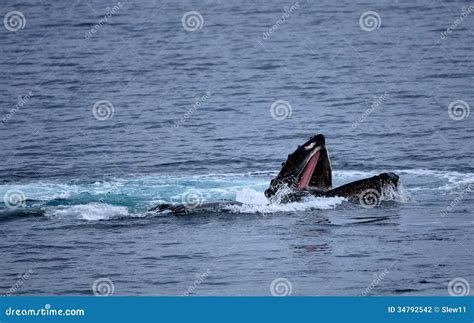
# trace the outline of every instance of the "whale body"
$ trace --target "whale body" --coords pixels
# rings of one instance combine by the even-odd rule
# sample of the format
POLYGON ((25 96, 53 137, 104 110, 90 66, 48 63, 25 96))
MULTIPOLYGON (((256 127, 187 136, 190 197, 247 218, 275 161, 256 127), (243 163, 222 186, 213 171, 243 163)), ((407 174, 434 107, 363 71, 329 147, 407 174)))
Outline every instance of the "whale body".
MULTIPOLYGON (((380 199, 386 190, 398 191, 400 181, 399 176, 393 173, 384 173, 368 178, 348 183, 335 188, 332 187, 332 169, 328 150, 325 144, 325 138, 321 133, 312 137, 288 156, 277 176, 271 180, 269 187, 264 192, 269 201, 275 203, 282 203, 297 202, 308 196, 327 197, 342 197, 352 201, 363 199, 367 193, 373 198, 380 199)), ((178 215, 188 213, 192 211, 217 210, 230 205, 243 205, 239 202, 230 200, 221 200, 202 203, 198 205, 174 204, 161 204, 149 210, 153 212, 171 212, 178 215)))

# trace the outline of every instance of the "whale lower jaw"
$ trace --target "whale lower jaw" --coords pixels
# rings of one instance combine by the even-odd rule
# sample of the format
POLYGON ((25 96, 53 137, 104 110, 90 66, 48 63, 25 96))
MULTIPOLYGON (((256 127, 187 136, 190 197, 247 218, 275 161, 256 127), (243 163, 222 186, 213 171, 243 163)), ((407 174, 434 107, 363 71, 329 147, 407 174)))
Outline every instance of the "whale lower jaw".
POLYGON ((339 197, 346 198, 351 201, 358 200, 367 192, 373 192, 378 193, 379 198, 383 196, 384 190, 391 188, 397 191, 399 183, 399 176, 393 173, 381 173, 381 174, 368 178, 348 183, 333 189, 327 190, 325 191, 311 188, 294 190, 286 194, 281 198, 280 202, 283 203, 297 202, 308 196, 325 197, 339 197))

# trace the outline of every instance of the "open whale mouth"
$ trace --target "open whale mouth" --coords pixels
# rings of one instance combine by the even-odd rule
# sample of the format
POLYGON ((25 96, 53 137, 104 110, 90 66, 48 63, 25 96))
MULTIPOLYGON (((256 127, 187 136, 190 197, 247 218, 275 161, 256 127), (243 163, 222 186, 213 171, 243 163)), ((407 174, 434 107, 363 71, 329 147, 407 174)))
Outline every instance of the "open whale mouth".
POLYGON ((317 146, 306 159, 306 161, 298 179, 297 183, 297 187, 300 189, 307 189, 309 186, 312 177, 315 171, 321 152, 322 146, 317 146))
POLYGON ((280 171, 276 177, 271 180, 269 188, 265 192, 265 196, 269 198, 275 195, 279 189, 287 187, 291 189, 305 190, 309 189, 314 190, 326 191, 332 189, 332 172, 328 152, 325 143, 325 139, 323 135, 319 134, 312 137, 305 143, 297 148, 293 153, 288 155, 287 161, 283 163, 280 171))

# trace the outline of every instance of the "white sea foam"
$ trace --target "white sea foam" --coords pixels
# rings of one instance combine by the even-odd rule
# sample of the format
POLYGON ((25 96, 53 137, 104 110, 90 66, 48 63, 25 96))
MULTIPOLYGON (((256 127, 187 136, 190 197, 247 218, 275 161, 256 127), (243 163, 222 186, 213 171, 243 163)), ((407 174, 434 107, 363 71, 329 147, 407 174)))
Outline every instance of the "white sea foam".
MULTIPOLYGON (((241 213, 266 213, 336 208, 344 199, 336 198, 320 198, 312 197, 302 202, 285 204, 271 203, 266 199, 263 193, 275 172, 264 172, 233 174, 218 174, 171 176, 157 175, 133 176, 96 182, 82 182, 74 181, 67 183, 56 181, 36 181, 28 183, 7 183, 0 186, 0 197, 10 190, 21 190, 28 201, 33 201, 31 206, 44 206, 49 216, 71 216, 82 219, 99 220, 112 219, 116 217, 141 216, 138 212, 144 212, 155 205, 153 201, 172 203, 182 203, 182 195, 188 190, 198 190, 203 198, 203 202, 224 199, 236 200, 245 204, 241 206, 233 206, 228 210, 241 213), (69 205, 61 205, 63 200, 67 200, 69 205), (44 205, 51 201, 55 201, 49 205, 44 205), (99 201, 111 204, 95 203, 99 201), (138 211, 129 212, 128 209, 138 211)), ((395 197, 394 192, 386 192, 382 198, 404 202, 408 201, 413 193, 414 199, 425 191, 429 191, 445 194, 455 194, 465 186, 474 184, 474 173, 463 173, 455 171, 447 171, 423 169, 401 169, 392 171, 400 175, 403 185, 395 197)), ((363 171, 341 170, 334 172, 334 186, 375 175, 388 170, 363 171)))
POLYGON ((236 205, 228 206, 227 209, 233 212, 240 213, 263 213, 288 212, 301 211, 313 209, 322 209, 320 210, 333 209, 340 204, 346 199, 337 197, 331 198, 313 197, 309 197, 300 202, 288 203, 283 204, 274 202, 271 203, 265 196, 263 192, 257 191, 251 188, 246 188, 236 193, 236 200, 244 205, 236 205))
POLYGON ((402 203, 408 202, 411 198, 411 194, 407 191, 403 184, 404 183, 400 183, 396 189, 395 187, 388 185, 390 186, 385 186, 382 193, 382 201, 396 201, 402 203))
POLYGON ((108 204, 96 203, 88 203, 88 204, 69 206, 63 206, 50 210, 46 210, 46 216, 53 217, 73 217, 84 220, 92 221, 103 220, 107 220, 126 217, 131 216, 127 208, 123 206, 116 206, 108 204))
MULTIPOLYGON (((28 183, 7 183, 0 186, 0 196, 9 190, 14 189, 23 191, 28 199, 44 201, 60 198, 69 198, 81 193, 87 193, 91 195, 116 194, 136 195, 147 197, 151 196, 150 200, 162 197, 168 198, 182 194, 185 189, 199 189, 210 198, 218 198, 224 195, 235 194, 247 186, 259 190, 264 190, 275 172, 254 172, 256 173, 226 174, 215 174, 180 176, 149 175, 124 178, 116 178, 104 181, 89 183, 62 183, 55 181, 40 181, 28 183)), ((444 171, 424 169, 401 169, 392 171, 400 175, 408 190, 429 189, 451 190, 474 183, 474 173, 463 173, 455 171, 444 171)), ((375 175, 387 170, 364 171, 348 170, 336 170, 333 174, 335 186, 341 184, 375 175)))

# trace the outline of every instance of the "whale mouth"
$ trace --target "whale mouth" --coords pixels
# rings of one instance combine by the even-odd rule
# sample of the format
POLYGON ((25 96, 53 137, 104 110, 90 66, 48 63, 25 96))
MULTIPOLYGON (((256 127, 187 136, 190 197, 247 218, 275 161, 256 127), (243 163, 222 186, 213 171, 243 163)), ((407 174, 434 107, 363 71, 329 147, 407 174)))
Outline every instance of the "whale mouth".
POLYGON ((305 190, 309 189, 314 190, 326 191, 332 188, 332 171, 328 152, 325 143, 325 137, 321 134, 312 136, 305 144, 299 146, 293 153, 289 154, 287 160, 282 164, 282 168, 275 178, 270 181, 270 185, 265 192, 265 196, 269 198, 275 195, 280 188, 288 188, 292 189, 305 190))
POLYGON ((306 162, 300 175, 297 183, 297 187, 300 189, 307 189, 309 186, 311 179, 312 178, 316 168, 320 155, 321 151, 321 147, 320 146, 313 150, 306 162))

